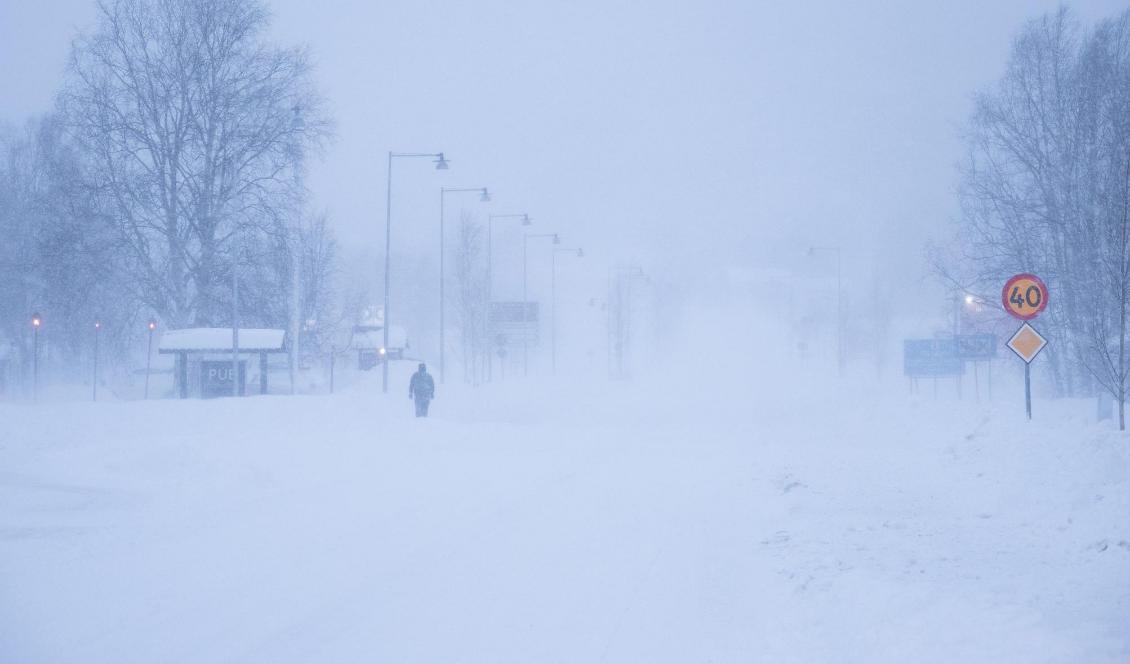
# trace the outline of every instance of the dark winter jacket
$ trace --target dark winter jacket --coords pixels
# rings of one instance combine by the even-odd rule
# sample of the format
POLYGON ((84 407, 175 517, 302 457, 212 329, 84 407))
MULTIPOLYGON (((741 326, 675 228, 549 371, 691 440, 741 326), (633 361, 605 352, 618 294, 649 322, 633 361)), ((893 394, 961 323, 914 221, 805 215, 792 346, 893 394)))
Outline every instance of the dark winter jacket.
POLYGON ((413 374, 410 384, 409 391, 410 398, 421 400, 430 400, 434 398, 435 390, 433 377, 427 373, 418 372, 413 374))

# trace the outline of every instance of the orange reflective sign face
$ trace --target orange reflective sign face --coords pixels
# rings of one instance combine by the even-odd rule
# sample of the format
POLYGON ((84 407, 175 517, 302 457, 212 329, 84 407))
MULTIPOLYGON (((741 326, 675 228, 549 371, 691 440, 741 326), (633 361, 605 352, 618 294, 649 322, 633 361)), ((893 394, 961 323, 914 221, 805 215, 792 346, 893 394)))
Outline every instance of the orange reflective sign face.
POLYGON ((1034 275, 1025 273, 1017 275, 1008 280, 1002 290, 1002 303, 1006 311, 1011 315, 1022 320, 1031 320, 1044 311, 1048 302, 1048 290, 1044 282, 1034 275))
POLYGON ((1029 324, 1025 323, 1013 336, 1007 343, 1007 346, 1022 359, 1027 363, 1031 363, 1039 353, 1047 344, 1047 340, 1033 328, 1029 324))

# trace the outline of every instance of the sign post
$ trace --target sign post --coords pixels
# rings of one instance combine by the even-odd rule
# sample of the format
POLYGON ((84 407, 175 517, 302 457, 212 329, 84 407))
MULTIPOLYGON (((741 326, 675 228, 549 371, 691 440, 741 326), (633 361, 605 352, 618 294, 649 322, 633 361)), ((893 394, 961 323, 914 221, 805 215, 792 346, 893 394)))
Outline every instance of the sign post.
POLYGON ((1027 419, 1032 420, 1030 364, 1047 345, 1048 341, 1028 323, 1046 309, 1049 294, 1047 286, 1034 274, 1023 273, 1014 276, 1006 282, 1002 291, 1002 304, 1006 312, 1019 319, 1025 321, 1018 331, 1007 342, 1008 347, 1025 362, 1025 402, 1027 419))

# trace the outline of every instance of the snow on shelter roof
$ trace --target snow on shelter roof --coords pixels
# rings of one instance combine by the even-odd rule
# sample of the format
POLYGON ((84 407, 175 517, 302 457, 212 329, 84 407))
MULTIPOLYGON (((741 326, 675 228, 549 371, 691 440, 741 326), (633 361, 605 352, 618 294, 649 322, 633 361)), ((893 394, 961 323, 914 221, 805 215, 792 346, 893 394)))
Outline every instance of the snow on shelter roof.
MULTIPOLYGON (((218 352, 232 350, 232 328, 190 328, 168 331, 163 334, 158 344, 159 352, 166 353, 189 351, 218 352)), ((240 352, 282 352, 286 331, 277 329, 238 328, 238 343, 240 352)))

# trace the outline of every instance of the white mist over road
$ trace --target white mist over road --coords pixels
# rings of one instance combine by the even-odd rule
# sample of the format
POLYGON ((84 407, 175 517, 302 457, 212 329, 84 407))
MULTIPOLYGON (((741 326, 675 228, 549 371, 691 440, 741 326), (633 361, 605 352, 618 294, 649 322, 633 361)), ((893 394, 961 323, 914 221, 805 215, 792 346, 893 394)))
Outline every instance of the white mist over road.
POLYGON ((340 395, 183 401, 0 405, 0 637, 6 661, 161 662, 483 662, 1126 661, 1130 548, 1124 520, 1130 506, 1130 455, 1123 440, 1089 422, 1087 404, 1059 404, 1032 427, 1012 405, 925 400, 860 382, 847 384, 838 397, 826 380, 751 354, 704 365, 693 374, 674 367, 626 382, 511 382, 475 390, 442 386, 430 420, 415 420, 401 387, 382 399, 378 383, 360 383, 340 395))

